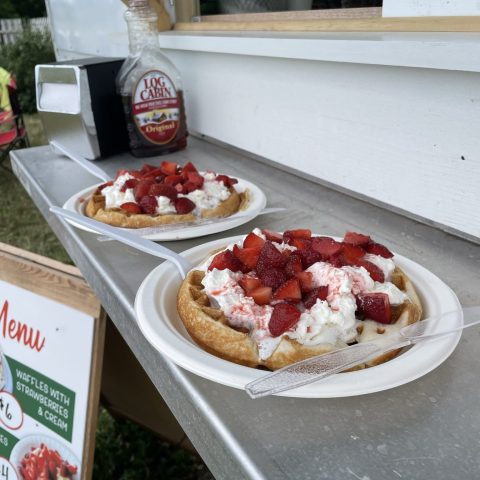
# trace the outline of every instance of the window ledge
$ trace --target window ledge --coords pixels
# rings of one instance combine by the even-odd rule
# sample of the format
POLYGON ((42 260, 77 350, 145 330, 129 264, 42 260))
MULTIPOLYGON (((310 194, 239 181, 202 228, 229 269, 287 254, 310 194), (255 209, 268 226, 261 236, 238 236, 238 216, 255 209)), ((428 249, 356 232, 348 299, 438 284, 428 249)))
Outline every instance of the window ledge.
POLYGON ((337 33, 331 32, 325 33, 249 32, 188 32, 172 31, 159 33, 161 47, 167 50, 180 50, 239 55, 248 55, 291 59, 409 67, 476 72, 480 72, 480 57, 478 53, 480 46, 480 33, 337 33))

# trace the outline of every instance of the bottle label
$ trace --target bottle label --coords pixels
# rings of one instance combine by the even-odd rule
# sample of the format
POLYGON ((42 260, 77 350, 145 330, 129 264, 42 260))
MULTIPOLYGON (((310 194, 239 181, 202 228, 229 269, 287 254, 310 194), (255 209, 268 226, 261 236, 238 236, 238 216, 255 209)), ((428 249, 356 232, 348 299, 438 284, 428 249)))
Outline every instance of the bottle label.
POLYGON ((132 116, 141 134, 150 142, 161 145, 171 142, 175 137, 180 125, 180 102, 174 84, 166 74, 157 70, 152 70, 145 73, 138 81, 132 96, 132 116))

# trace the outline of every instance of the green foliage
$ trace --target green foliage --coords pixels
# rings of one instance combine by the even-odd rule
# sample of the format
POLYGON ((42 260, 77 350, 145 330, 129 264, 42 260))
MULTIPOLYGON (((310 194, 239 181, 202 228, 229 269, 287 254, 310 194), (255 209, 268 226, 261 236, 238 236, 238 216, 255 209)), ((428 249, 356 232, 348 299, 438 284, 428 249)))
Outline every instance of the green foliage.
POLYGON ((5 68, 15 76, 17 84, 19 100, 24 112, 32 113, 36 111, 36 99, 34 69, 35 65, 55 61, 55 56, 50 34, 34 30, 30 28, 26 28, 13 44, 6 45, 0 48, 0 52, 1 66, 5 68))
POLYGON ((102 479, 131 480, 143 479, 148 480, 192 480, 201 478, 208 479, 212 478, 205 466, 193 456, 180 449, 162 441, 152 433, 125 419, 113 419, 106 410, 101 409, 98 421, 93 479, 102 479))
POLYGON ((44 0, 0 0, 0 18, 33 18, 46 16, 46 8, 44 0))

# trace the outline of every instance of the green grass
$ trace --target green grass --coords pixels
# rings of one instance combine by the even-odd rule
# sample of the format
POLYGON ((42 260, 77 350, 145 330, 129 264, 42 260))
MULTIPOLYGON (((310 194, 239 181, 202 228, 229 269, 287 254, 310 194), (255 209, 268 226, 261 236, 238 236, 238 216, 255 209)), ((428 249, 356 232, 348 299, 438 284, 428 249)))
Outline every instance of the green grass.
MULTIPOLYGON (((114 418, 105 409, 101 407, 96 435, 96 444, 93 479, 102 480, 137 480, 206 480, 212 478, 206 466, 196 457, 175 446, 162 441, 153 433, 142 428, 129 420, 114 418)), ((0 241, 67 263, 71 263, 70 258, 38 210, 13 173, 5 171, 2 167, 0 175, 0 241)), ((25 119, 31 145, 36 146, 47 144, 38 115, 26 115, 25 119)))

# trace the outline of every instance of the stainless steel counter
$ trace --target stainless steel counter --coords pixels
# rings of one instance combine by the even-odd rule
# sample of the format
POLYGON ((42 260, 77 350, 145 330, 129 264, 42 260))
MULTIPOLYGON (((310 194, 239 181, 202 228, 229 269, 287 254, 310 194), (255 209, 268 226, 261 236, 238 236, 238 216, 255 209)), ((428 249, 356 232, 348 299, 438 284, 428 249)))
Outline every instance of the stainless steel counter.
MULTIPOLYGON (((14 171, 97 295, 119 330, 214 475, 220 479, 264 478, 269 479, 346 479, 359 480, 402 479, 480 479, 480 416, 477 410, 479 402, 480 330, 467 331, 453 355, 433 372, 414 382, 385 392, 340 399, 294 399, 278 397, 250 400, 244 392, 205 380, 174 365, 150 346, 136 326, 133 307, 135 294, 142 280, 161 261, 115 242, 99 242, 96 236, 64 224, 48 212, 50 205, 62 205, 73 194, 98 181, 66 158, 55 155, 47 146, 13 152, 14 171)), ((266 216, 230 231, 197 239, 167 243, 178 252, 207 241, 246 232, 255 226, 280 230, 308 225, 313 231, 340 236, 349 229, 371 233, 377 241, 423 265, 441 278, 455 291, 463 305, 480 304, 480 248, 466 241, 334 191, 221 147, 191 137, 187 150, 170 157, 181 163, 191 160, 201 167, 207 167, 252 181, 266 192, 269 206, 286 206, 288 213, 266 216)), ((125 155, 98 164, 113 175, 118 168, 140 166, 144 161, 125 155)))

